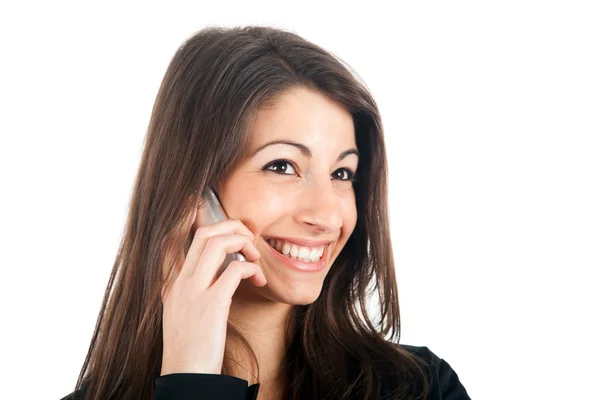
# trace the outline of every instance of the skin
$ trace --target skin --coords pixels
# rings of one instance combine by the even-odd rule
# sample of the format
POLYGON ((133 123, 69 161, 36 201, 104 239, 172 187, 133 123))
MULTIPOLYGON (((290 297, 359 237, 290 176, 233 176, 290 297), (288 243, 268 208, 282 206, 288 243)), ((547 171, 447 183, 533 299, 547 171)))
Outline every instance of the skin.
MULTIPOLYGON (((267 281, 266 286, 258 287, 246 279, 242 280, 232 299, 229 317, 231 322, 249 341, 256 353, 261 372, 261 389, 258 397, 267 398, 280 393, 283 384, 276 374, 284 356, 285 319, 295 306, 313 303, 320 295, 325 277, 354 229, 357 217, 355 197, 350 174, 355 173, 358 165, 358 154, 349 154, 339 161, 340 154, 352 149, 357 150, 352 116, 347 110, 318 92, 304 88, 294 88, 281 95, 273 107, 260 110, 250 129, 250 143, 247 155, 217 188, 220 200, 229 217, 238 219, 255 234, 254 244, 260 253, 260 258, 254 262, 260 266, 267 281), (273 236, 333 241, 328 247, 326 266, 321 272, 297 272, 284 265, 272 255, 264 238, 273 236), (306 146, 312 153, 309 157, 296 147, 288 144, 272 144, 253 154, 257 149, 274 140, 290 140, 306 146), (287 159, 291 164, 283 162, 269 166, 273 161, 287 159)), ((253 382, 249 357, 241 353, 235 357, 243 366, 235 374, 241 378, 253 382)), ((228 338, 228 345, 235 349, 235 344, 228 338)))

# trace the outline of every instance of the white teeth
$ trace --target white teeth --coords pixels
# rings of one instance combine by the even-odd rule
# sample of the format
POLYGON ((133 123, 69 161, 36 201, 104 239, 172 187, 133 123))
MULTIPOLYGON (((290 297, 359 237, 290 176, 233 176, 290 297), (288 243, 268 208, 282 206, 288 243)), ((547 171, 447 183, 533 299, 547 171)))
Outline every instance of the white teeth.
POLYGON ((317 248, 310 248, 303 246, 299 246, 291 244, 284 240, 268 239, 267 242, 280 253, 293 259, 296 259, 304 261, 316 262, 320 259, 324 252, 324 245, 317 248))
POLYGON ((298 252, 298 258, 300 258, 304 259, 308 258, 309 253, 310 251, 309 249, 305 247, 301 247, 298 252))

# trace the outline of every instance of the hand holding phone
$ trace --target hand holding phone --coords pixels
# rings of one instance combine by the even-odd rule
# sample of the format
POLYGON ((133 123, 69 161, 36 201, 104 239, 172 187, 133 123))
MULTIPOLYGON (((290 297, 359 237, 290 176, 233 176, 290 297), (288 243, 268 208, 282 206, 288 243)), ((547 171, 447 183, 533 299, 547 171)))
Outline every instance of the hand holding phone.
MULTIPOLYGON (((203 197, 204 203, 199 210, 199 225, 204 226, 210 225, 227 219, 227 215, 221 204, 215 191, 212 188, 208 187, 204 190, 203 197)), ((217 275, 220 276, 230 263, 235 260, 245 262, 246 258, 239 252, 235 252, 226 254, 225 259, 218 272, 217 275)))
MULTIPOLYGON (((239 220, 227 219, 216 197, 212 198, 207 191, 202 204, 194 209, 185 228, 191 231, 193 238, 177 276, 162 294, 163 312, 162 320, 163 334, 163 347, 161 375, 176 373, 205 373, 220 374, 224 357, 228 319, 232 298, 242 279, 250 278, 251 283, 256 286, 265 286, 266 279, 259 265, 252 262, 260 259, 260 254, 254 243, 254 234, 239 220), (232 260, 223 262, 231 254, 232 260), (240 256, 248 260, 242 262, 240 256)), ((157 387, 157 393, 162 388, 157 387)))

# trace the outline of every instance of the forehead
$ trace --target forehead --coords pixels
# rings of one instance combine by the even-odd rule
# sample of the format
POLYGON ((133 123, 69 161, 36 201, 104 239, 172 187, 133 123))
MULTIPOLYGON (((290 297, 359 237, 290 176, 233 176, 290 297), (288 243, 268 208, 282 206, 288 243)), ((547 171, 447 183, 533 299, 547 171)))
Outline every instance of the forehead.
POLYGON ((249 140, 252 148, 258 146, 262 143, 276 139, 294 139, 308 146, 327 145, 337 148, 342 147, 346 148, 355 146, 355 135, 352 115, 341 105, 331 100, 320 92, 301 87, 297 87, 288 90, 281 94, 267 106, 260 109, 250 127, 250 135, 249 140))

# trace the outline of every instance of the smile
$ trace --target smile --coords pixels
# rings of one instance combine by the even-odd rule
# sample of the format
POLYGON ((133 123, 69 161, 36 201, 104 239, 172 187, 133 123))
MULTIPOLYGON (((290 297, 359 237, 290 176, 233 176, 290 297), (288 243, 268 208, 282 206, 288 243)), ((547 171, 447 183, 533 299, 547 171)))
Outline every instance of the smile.
POLYGON ((303 246, 288 242, 287 240, 272 239, 268 239, 267 243, 278 252, 284 256, 294 260, 298 260, 306 262, 318 262, 323 256, 325 245, 313 247, 303 246))

